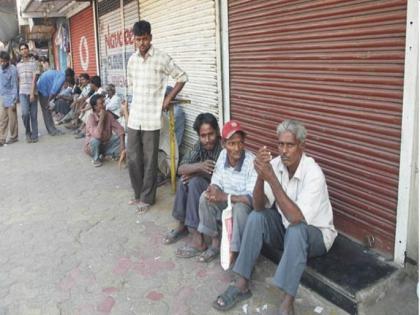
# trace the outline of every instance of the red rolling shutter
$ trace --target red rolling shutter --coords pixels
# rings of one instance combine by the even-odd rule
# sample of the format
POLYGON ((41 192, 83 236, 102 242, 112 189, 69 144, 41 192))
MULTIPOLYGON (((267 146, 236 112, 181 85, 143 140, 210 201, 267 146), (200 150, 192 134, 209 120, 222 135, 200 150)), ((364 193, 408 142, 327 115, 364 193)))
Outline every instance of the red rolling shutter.
POLYGON ((229 0, 230 79, 231 117, 243 123, 248 132, 247 143, 253 151, 265 143, 276 153, 275 126, 285 118, 294 118, 302 121, 308 130, 307 152, 318 161, 326 175, 334 211, 335 224, 341 232, 361 241, 373 240, 375 249, 392 254, 394 246, 399 169, 406 11, 406 1, 387 0, 377 1, 349 1, 337 0, 315 1, 270 1, 229 0))
POLYGON ((85 72, 92 76, 97 74, 96 61, 95 35, 94 34, 95 30, 94 26, 93 11, 92 6, 90 6, 70 18, 71 49, 73 65, 76 75, 78 75, 85 72))

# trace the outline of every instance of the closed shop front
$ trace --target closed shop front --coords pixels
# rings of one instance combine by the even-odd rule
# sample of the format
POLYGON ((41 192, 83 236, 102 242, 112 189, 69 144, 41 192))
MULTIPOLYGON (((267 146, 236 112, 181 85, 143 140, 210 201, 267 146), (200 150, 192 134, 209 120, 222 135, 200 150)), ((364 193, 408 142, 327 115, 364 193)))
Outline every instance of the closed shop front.
MULTIPOLYGON (((219 60, 217 51, 218 31, 216 25, 216 3, 212 0, 140 0, 140 18, 151 22, 153 41, 153 45, 169 54, 174 60, 188 75, 189 81, 181 92, 182 97, 191 100, 191 104, 182 105, 186 115, 186 126, 183 145, 190 148, 197 138, 192 125, 197 115, 203 112, 210 112, 219 117, 221 105, 220 85, 217 71, 219 60)), ((169 79, 169 84, 173 86, 174 82, 169 79)))
POLYGON ((94 21, 93 14, 93 9, 91 5, 85 9, 70 18, 71 53, 74 70, 77 76, 81 73, 87 73, 92 76, 97 74, 96 45, 94 21))
POLYGON ((98 3, 99 29, 99 44, 100 66, 100 71, 103 84, 110 83, 115 85, 119 94, 127 97, 126 83, 126 67, 128 59, 134 51, 132 28, 133 24, 139 20, 138 1, 104 0, 98 3))
POLYGON ((334 211, 335 224, 342 233, 371 246, 378 251, 392 255, 394 248, 401 135, 402 102, 405 47, 406 1, 385 0, 381 1, 293 1, 289 2, 230 0, 228 11, 229 17, 230 87, 231 117, 243 123, 248 133, 247 143, 254 152, 262 145, 268 145, 273 152, 277 152, 275 129, 278 123, 287 117, 301 120, 308 128, 307 152, 318 161, 326 175, 334 211))

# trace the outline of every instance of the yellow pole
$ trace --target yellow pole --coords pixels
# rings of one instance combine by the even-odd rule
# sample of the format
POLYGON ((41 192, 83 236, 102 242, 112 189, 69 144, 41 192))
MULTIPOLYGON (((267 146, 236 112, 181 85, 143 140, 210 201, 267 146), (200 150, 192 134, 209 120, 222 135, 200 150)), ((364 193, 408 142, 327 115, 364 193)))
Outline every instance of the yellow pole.
POLYGON ((172 104, 169 109, 169 127, 170 149, 170 166, 171 184, 173 193, 177 192, 176 191, 176 166, 175 153, 176 149, 175 132, 175 125, 174 108, 172 104))

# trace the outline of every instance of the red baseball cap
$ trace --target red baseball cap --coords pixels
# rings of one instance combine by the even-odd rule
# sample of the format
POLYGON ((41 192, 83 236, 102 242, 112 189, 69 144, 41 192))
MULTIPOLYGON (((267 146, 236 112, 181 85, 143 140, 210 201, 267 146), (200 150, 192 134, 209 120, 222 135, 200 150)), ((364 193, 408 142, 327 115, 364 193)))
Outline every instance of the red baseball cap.
POLYGON ((225 139, 229 139, 234 133, 239 132, 245 133, 238 121, 232 120, 230 120, 224 124, 222 131, 222 138, 225 139))

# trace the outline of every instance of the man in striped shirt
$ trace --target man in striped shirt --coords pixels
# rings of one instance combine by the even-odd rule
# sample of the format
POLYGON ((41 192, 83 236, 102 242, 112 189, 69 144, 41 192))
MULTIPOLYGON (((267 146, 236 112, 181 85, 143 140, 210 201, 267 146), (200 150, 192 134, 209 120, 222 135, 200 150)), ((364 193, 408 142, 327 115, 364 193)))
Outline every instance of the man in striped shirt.
POLYGON ((21 106, 23 124, 26 130, 26 141, 30 143, 38 141, 38 132, 37 109, 38 105, 35 93, 36 75, 39 74, 37 63, 29 54, 29 46, 25 43, 20 43, 19 48, 22 57, 21 61, 17 64, 17 68, 19 81, 19 99, 21 106))
POLYGON ((127 80, 133 96, 128 121, 128 155, 128 165, 130 178, 134 193, 134 197, 128 204, 137 206, 140 212, 147 210, 155 201, 157 182, 157 169, 159 138, 161 126, 161 113, 169 108, 171 102, 180 91, 188 79, 186 73, 179 68, 169 55, 159 50, 152 45, 151 27, 149 22, 142 20, 135 23, 133 27, 134 39, 136 50, 128 60, 127 69, 127 80), (172 90, 166 97, 165 90, 169 75, 177 82, 172 90))

